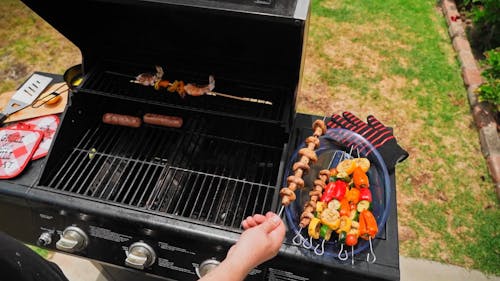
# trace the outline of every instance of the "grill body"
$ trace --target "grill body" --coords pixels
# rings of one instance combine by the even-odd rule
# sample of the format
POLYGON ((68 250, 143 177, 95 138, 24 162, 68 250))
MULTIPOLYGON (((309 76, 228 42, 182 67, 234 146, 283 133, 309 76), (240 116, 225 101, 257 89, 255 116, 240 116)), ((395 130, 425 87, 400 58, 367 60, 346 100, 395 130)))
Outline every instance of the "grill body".
MULTIPOLYGON (((154 252, 154 260, 148 265, 135 271, 173 280, 197 280, 195 270, 204 260, 222 259, 241 234, 240 222, 251 214, 278 210, 284 168, 295 147, 312 133, 310 127, 314 120, 321 117, 295 113, 295 100, 300 81, 309 13, 309 1, 217 1, 213 0, 183 1, 110 1, 90 0, 74 1, 61 7, 57 3, 26 0, 24 2, 80 48, 83 56, 83 84, 73 91, 48 156, 31 164, 19 178, 0 182, 0 229, 25 242, 58 251, 68 246, 59 242, 66 232, 76 229, 86 237, 84 246, 70 253, 99 263, 131 270, 133 261, 126 262, 129 253, 138 242, 154 252), (155 64, 164 67, 169 80, 176 79, 203 84, 210 75, 215 75, 217 91, 237 96, 269 101, 265 104, 225 98, 220 96, 183 97, 129 82, 139 73, 154 71, 155 64), (184 120, 183 128, 169 128, 143 124, 139 129, 103 124, 101 117, 108 112, 138 116, 150 113, 179 116, 184 120)), ((258 267, 248 276, 248 280, 329 280, 334 277, 340 280, 399 280, 399 264, 395 195, 392 196, 392 210, 383 234, 374 243, 378 263, 366 264, 364 254, 357 257, 355 266, 292 245, 293 233, 289 233, 278 257, 258 267)))
MULTIPOLYGON (((78 227, 88 234, 89 240, 88 246, 84 250, 72 253, 103 265, 117 267, 123 270, 131 269, 124 262, 129 247, 135 242, 145 242, 153 248, 157 256, 157 261, 153 266, 136 272, 151 274, 172 280, 197 280, 194 269, 207 259, 222 260, 230 247, 238 238, 241 231, 236 225, 226 225, 216 221, 206 220, 207 216, 183 216, 140 205, 125 204, 89 194, 83 194, 61 188, 57 185, 41 186, 47 158, 31 164, 21 177, 2 182, 0 186, 0 229, 27 243, 34 244, 40 243, 40 238, 43 233, 50 233, 52 242, 42 247, 57 251, 56 242, 68 226, 78 227)), ((247 280, 330 280, 334 278, 340 280, 399 280, 399 263, 395 196, 394 192, 391 199, 391 212, 384 231, 374 242, 374 250, 377 255, 377 262, 371 265, 366 262, 366 253, 357 255, 354 266, 348 261, 344 262, 324 256, 317 256, 310 251, 292 244, 293 233, 288 232, 284 244, 276 258, 259 266, 248 276, 247 280)), ((293 129, 293 139, 300 140, 311 133, 308 127, 316 117, 307 115, 297 115, 297 128, 293 129)), ((276 211, 277 206, 272 203, 270 209, 276 211)), ((390 176, 394 185, 394 175, 390 176)))

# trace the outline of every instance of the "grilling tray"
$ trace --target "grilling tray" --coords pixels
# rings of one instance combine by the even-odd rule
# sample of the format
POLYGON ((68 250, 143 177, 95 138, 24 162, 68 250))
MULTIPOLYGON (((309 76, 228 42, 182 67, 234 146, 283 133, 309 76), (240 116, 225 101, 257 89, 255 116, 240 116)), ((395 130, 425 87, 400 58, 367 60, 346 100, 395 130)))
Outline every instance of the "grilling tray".
MULTIPOLYGON (((0 227, 21 240, 54 250, 70 253, 100 263, 173 280, 196 280, 203 266, 219 262, 242 231, 240 224, 243 219, 255 213, 277 212, 280 206, 279 192, 288 162, 294 150, 310 134, 312 122, 320 117, 296 113, 296 98, 300 83, 310 4, 308 0, 287 1, 269 0, 247 1, 223 0, 178 1, 174 0, 139 1, 126 0, 120 1, 83 0, 62 4, 51 1, 22 1, 75 44, 82 52, 82 83, 73 90, 48 156, 32 164, 23 177, 1 183, 0 200, 3 209, 26 222, 22 227, 2 212, 0 216, 0 227), (157 66, 163 70, 162 79, 201 85, 214 78, 215 86, 211 95, 182 95, 164 88, 132 82, 141 74, 157 72, 157 66), (134 127, 103 123, 103 116, 108 113, 132 116, 141 120, 147 113, 181 117, 181 126, 161 126, 144 123, 134 127)), ((248 276, 248 280, 326 280, 333 277, 354 280, 397 280, 399 275, 395 203, 386 203, 392 207, 384 231, 373 241, 378 260, 372 264, 365 262, 363 254, 358 255, 354 266, 328 256, 318 256, 290 242, 295 232, 291 229, 278 257, 258 267, 248 276)))

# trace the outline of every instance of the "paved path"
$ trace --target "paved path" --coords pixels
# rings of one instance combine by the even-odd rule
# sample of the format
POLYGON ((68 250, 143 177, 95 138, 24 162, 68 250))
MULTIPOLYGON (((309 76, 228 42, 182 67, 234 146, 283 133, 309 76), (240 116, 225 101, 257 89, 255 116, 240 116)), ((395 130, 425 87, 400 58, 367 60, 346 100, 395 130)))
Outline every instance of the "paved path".
POLYGON ((461 267, 439 263, 431 261, 404 257, 400 256, 400 263, 401 281, 488 281, 500 281, 500 277, 492 276, 487 276, 480 272, 475 270, 468 270, 461 267))
MULTIPOLYGON (((478 271, 465 269, 460 267, 429 261, 404 257, 400 257, 400 261, 401 281, 500 281, 500 277, 494 276, 487 276, 478 271)), ((59 253, 55 253, 50 259, 59 265, 67 277, 71 281, 112 281, 106 279, 90 261, 69 255, 59 253)))

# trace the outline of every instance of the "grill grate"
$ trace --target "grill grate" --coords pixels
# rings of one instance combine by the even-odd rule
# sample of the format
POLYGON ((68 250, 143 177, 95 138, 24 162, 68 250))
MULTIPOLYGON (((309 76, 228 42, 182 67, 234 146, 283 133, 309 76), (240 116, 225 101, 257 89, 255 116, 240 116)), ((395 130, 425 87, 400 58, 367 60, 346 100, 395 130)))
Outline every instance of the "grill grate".
MULTIPOLYGON (((277 178, 282 148, 259 144, 244 138, 233 139, 214 134, 203 129, 206 125, 201 118, 194 118, 186 123, 183 130, 150 126, 143 126, 137 129, 103 124, 85 131, 79 141, 68 153, 59 164, 52 169, 52 176, 41 180, 40 185, 61 191, 151 211, 161 214, 167 214, 196 220, 208 225, 233 228, 239 228, 241 220, 254 213, 264 213, 272 208, 277 195, 277 178)), ((252 134, 241 127, 241 136, 252 134)))
MULTIPOLYGON (((266 85, 255 86, 239 81, 232 81, 220 76, 216 77, 216 86, 215 90, 227 94, 264 100, 271 102, 273 105, 236 100, 217 96, 211 96, 189 97, 181 98, 178 94, 169 92, 165 90, 158 91, 151 87, 147 87, 129 82, 139 73, 144 72, 148 72, 146 67, 132 67, 120 66, 120 72, 108 71, 97 71, 88 78, 81 87, 82 90, 94 94, 124 98, 129 100, 153 102, 166 106, 174 104, 178 108, 183 108, 197 111, 223 113, 265 120, 280 121, 284 113, 286 105, 283 102, 286 90, 266 85)), ((180 71, 172 71, 169 69, 165 75, 168 79, 172 81, 176 79, 201 84, 207 83, 208 79, 208 74, 202 76, 180 71)))

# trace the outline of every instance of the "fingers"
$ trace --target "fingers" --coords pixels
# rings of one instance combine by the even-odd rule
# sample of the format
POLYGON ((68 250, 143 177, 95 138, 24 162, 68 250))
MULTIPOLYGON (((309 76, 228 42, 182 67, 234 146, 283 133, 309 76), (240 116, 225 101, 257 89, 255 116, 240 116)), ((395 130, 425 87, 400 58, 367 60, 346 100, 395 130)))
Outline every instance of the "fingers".
POLYGON ((266 220, 266 216, 259 214, 255 214, 254 216, 250 216, 248 217, 243 221, 242 222, 242 226, 246 231, 246 229, 254 227, 262 223, 266 220))
POLYGON ((267 219, 273 218, 272 217, 276 214, 270 211, 268 212, 267 212, 265 216, 266 218, 267 219))
POLYGON ((249 216, 250 217, 248 217, 244 220, 243 220, 241 224, 244 230, 246 230, 252 227, 256 226, 256 223, 253 218, 249 216))
POLYGON ((266 221, 259 225, 266 233, 270 233, 275 229, 281 224, 282 224, 282 221, 280 217, 273 213, 267 213, 266 216, 266 221))

